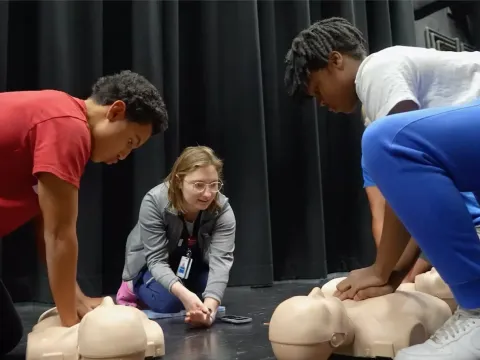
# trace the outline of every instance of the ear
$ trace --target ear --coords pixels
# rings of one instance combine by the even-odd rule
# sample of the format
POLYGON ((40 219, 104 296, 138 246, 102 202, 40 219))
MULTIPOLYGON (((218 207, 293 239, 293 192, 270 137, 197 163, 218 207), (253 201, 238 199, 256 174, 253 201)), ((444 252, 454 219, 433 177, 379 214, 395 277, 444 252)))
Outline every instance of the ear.
POLYGON ((106 116, 108 120, 113 122, 116 121, 125 120, 126 105, 123 101, 119 100, 118 100, 111 104, 107 112, 106 116))
POLYGON ((344 66, 344 58, 342 54, 336 51, 334 51, 329 54, 329 65, 333 68, 340 70, 343 70, 344 66))
POLYGON ((329 342, 330 342, 331 347, 336 348, 337 348, 342 345, 343 345, 347 337, 348 336, 344 333, 334 333, 331 338, 329 342))

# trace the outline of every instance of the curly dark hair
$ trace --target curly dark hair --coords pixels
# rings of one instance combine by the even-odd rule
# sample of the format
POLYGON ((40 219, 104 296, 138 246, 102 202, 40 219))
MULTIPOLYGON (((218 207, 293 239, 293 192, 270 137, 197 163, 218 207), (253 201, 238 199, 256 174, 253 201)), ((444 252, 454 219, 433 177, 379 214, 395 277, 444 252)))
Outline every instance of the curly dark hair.
POLYGON ((92 93, 90 98, 100 105, 109 105, 118 100, 122 100, 126 105, 126 117, 128 121, 144 124, 152 124, 152 135, 163 132, 168 129, 168 115, 165 104, 157 88, 152 84, 143 76, 128 70, 126 70, 119 73, 99 78, 92 88, 92 93))
POLYGON ((309 27, 303 30, 293 39, 291 47, 286 54, 285 61, 286 67, 284 80, 285 86, 289 95, 295 97, 307 97, 308 79, 310 72, 318 70, 327 66, 330 53, 336 51, 350 56, 361 61, 367 55, 366 42, 361 31, 344 18, 336 17, 321 20, 314 23, 309 27))

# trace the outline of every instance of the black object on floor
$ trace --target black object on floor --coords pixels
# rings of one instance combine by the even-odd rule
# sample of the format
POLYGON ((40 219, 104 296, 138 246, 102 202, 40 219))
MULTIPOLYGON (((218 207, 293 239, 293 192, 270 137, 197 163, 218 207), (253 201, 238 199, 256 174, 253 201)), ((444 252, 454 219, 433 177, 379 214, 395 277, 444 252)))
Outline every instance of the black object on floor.
MULTIPOLYGON (((183 318, 162 319, 158 321, 164 331, 165 339, 166 354, 162 360, 271 360, 275 359, 268 337, 268 323, 275 308, 279 303, 290 297, 298 295, 307 295, 314 286, 321 286, 323 282, 301 281, 276 284, 268 288, 253 289, 249 287, 236 287, 228 288, 223 304, 226 308, 226 315, 231 314, 249 317, 253 319, 250 323, 238 325, 230 324, 218 320, 210 329, 190 329, 184 322, 183 318)), ((4 358, 7 360, 25 360, 26 336, 42 312, 48 309, 51 305, 27 304, 18 304, 17 309, 24 323, 25 334, 20 345, 11 353, 4 358)), ((345 360, 354 358, 340 356, 332 356, 331 360, 345 360)))

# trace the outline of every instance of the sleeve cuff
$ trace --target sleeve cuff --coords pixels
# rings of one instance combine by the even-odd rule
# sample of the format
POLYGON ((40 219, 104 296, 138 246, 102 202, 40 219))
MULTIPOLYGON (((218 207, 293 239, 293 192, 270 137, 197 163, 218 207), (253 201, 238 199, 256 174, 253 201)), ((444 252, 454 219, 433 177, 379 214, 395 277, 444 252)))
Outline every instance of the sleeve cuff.
POLYGON ((420 109, 420 105, 419 102, 414 96, 409 94, 405 94, 405 95, 394 99, 387 102, 378 113, 378 117, 374 120, 377 120, 384 117, 388 115, 391 110, 399 103, 405 101, 413 101, 420 109))
POLYGON ((171 279, 168 284, 168 287, 167 288, 170 294, 172 294, 172 290, 171 292, 172 287, 175 283, 180 282, 183 286, 182 280, 181 282, 180 278, 176 277, 172 279, 171 279))
POLYGON ((207 292, 207 291, 202 294, 203 299, 207 298, 211 298, 219 302, 220 305, 222 301, 222 297, 217 295, 211 292, 207 292))

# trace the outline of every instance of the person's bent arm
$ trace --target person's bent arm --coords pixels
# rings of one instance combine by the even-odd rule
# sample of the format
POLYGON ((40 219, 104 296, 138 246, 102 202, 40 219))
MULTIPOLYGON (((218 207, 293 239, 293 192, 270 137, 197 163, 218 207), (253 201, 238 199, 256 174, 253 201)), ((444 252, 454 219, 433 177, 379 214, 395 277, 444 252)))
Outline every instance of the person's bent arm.
MULTIPOLYGON (((379 248, 384 222, 385 199, 379 190, 376 186, 369 186, 365 188, 369 202, 372 215, 372 230, 377 249, 379 248)), ((420 254, 420 250, 414 239, 411 238, 408 245, 394 269, 395 274, 391 282, 397 287, 414 266, 420 254), (399 283, 400 276, 402 278, 399 283)))
POLYGON ((204 303, 215 314, 217 309, 223 298, 225 290, 227 286, 229 278, 229 274, 234 261, 235 238, 236 228, 236 221, 232 207, 228 204, 223 210, 215 225, 212 235, 210 246, 209 263, 209 274, 206 288, 203 294, 204 299, 204 303))
POLYGON ((410 235, 402 223, 388 204, 386 202, 385 209, 384 224, 379 247, 374 265, 380 278, 388 280, 392 274, 402 255, 407 247, 410 239, 410 235))
MULTIPOLYGON (((46 265, 46 251, 45 247, 44 228, 44 221, 41 213, 35 217, 33 221, 34 222, 35 236, 35 240, 36 242, 38 255, 41 262, 46 265)), ((81 299, 86 298, 86 296, 81 289, 76 281, 76 293, 77 299, 81 299)))
POLYGON ((38 173, 38 190, 39 202, 43 218, 45 249, 46 260, 51 291, 63 325, 69 327, 79 322, 76 305, 76 278, 78 247, 76 231, 76 225, 78 209, 78 189, 70 184, 49 173, 38 173))
MULTIPOLYGON (((400 277, 405 277, 413 267, 420 253, 418 246, 414 239, 410 238, 406 243, 403 242, 406 231, 403 225, 393 212, 377 187, 366 187, 367 194, 372 212, 372 228, 377 247, 377 261, 380 260, 379 267, 383 276, 388 272, 388 277, 393 276, 391 282, 398 286, 400 277), (399 241, 397 249, 402 249, 401 254, 397 257, 398 253, 387 253, 391 250, 380 251, 381 243, 384 238, 388 241, 399 241), (387 209, 388 207, 389 219, 387 223, 387 209), (381 254, 386 254, 387 258, 383 259, 381 254), (395 257, 396 259, 394 264, 391 263, 395 257), (395 233, 395 231, 401 231, 401 233, 395 233)), ((411 88, 412 84, 412 80, 407 76, 400 76, 397 83, 393 85, 394 95, 399 101, 394 103, 391 108, 385 108, 389 115, 418 110, 419 108, 418 102, 411 88)), ((390 246, 384 245, 384 248, 393 248, 395 244, 390 244, 390 246)), ((368 84, 373 87, 373 81, 368 84)))
MULTIPOLYGON (((402 252, 394 268, 395 272, 393 275, 395 284, 399 284, 398 280, 402 277, 404 278, 413 267, 420 254, 419 248, 414 239, 408 236, 409 240, 405 245, 404 243, 405 237, 408 232, 404 226, 390 207, 385 201, 384 220, 381 239, 392 239, 389 241, 398 241, 397 248, 393 243, 389 246, 385 246, 385 255, 389 250, 387 249, 398 249, 402 248, 402 252), (394 235, 395 230, 399 230, 399 234, 394 235), (388 211, 388 223, 386 216, 388 211), (384 236, 385 231, 387 231, 387 235, 384 236)), ((406 96, 403 100, 398 102, 389 110, 388 115, 391 115, 406 112, 415 111, 419 109, 418 101, 415 96, 406 96)), ((386 258, 385 263, 380 262, 379 268, 384 270, 385 264, 390 260, 386 258)), ((407 95, 411 90, 406 87, 400 92, 407 95)), ((391 256, 396 257, 397 253, 392 253, 391 256)), ((378 260, 381 252, 379 251, 377 258, 378 260)))
POLYGON ((38 197, 40 208, 43 218, 45 250, 45 255, 51 291, 63 325, 70 326, 78 322, 76 298, 76 279, 78 247, 76 231, 76 226, 78 207, 78 190, 80 186, 80 180, 90 156, 91 144, 91 135, 83 115, 79 112, 77 117, 59 117, 49 118, 45 113, 45 119, 35 124, 30 130, 26 139, 30 147, 33 160, 32 175, 38 179, 38 197))

